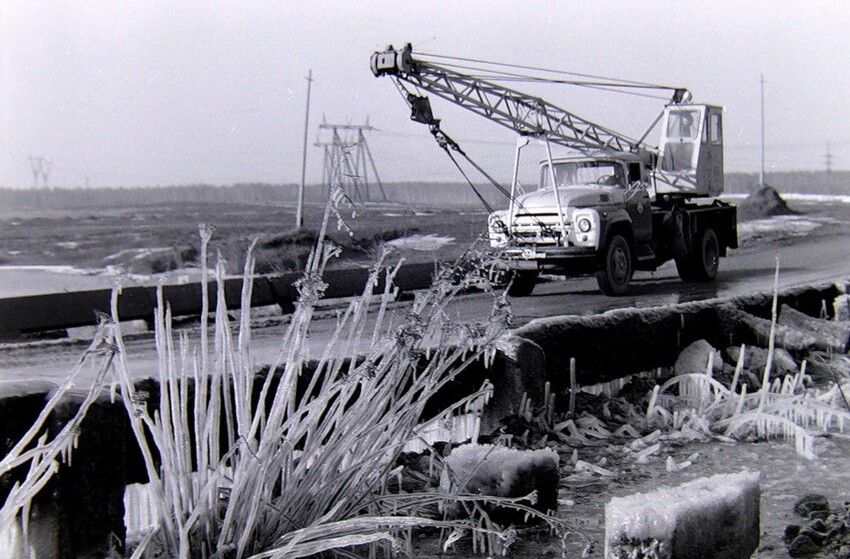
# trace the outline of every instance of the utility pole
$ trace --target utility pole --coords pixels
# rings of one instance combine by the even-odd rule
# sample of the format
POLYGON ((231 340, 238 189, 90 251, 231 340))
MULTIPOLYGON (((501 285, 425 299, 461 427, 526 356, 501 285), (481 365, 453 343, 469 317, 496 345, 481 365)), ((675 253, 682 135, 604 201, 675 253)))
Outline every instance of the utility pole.
POLYGON ((764 85, 765 81, 762 73, 760 81, 761 105, 761 161, 760 166, 759 187, 765 187, 765 116, 764 93, 764 85))
POLYGON ((302 165, 301 182, 299 187, 296 214, 296 228, 300 230, 303 226, 304 194, 305 194, 306 174, 307 140, 309 122, 309 115, 310 103, 311 85, 313 80, 312 75, 312 70, 310 69, 306 78, 308 83, 305 116, 305 121, 303 145, 302 158, 302 165))
POLYGON ((825 157, 826 169, 827 175, 831 175, 832 171, 833 162, 834 158, 831 152, 831 147, 830 143, 827 143, 827 149, 825 157))

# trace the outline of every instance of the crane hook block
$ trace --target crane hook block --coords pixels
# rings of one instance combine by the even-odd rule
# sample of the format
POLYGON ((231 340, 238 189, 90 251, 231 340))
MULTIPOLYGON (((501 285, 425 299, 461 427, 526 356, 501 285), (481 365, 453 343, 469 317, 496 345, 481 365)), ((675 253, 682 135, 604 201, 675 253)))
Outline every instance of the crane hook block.
POLYGON ((421 123, 431 125, 439 125, 439 120, 434 118, 429 98, 425 96, 419 96, 412 94, 408 94, 408 100, 411 110, 411 120, 421 123))
POLYGON ((397 51, 390 45, 387 50, 373 53, 371 57, 371 67, 373 74, 377 77, 385 75, 407 74, 416 72, 416 65, 411 54, 412 47, 408 44, 402 49, 397 51))

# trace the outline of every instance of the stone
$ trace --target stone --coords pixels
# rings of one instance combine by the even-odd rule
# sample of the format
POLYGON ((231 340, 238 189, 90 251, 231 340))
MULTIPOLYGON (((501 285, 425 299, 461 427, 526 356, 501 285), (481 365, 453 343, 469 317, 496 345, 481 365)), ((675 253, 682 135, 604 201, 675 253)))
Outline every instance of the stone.
MULTIPOLYGON (((774 353, 771 377, 782 376, 789 374, 795 374, 799 369, 798 364, 788 351, 783 348, 775 348, 774 353)), ((769 352, 764 348, 749 346, 745 346, 744 365, 745 369, 755 372, 761 378, 764 368, 766 365, 769 352)), ((734 346, 727 348, 726 354, 733 363, 737 363, 740 356, 740 346, 734 346)))
POLYGON ((721 353, 705 340, 698 340, 686 347, 679 355, 674 365, 674 374, 677 375, 696 373, 697 374, 704 374, 707 370, 708 361, 710 356, 713 356, 712 367, 713 372, 718 372, 722 370, 723 363, 721 353))
POLYGON ((801 530, 801 526, 794 524, 790 524, 785 527, 783 538, 785 541, 790 543, 792 540, 798 536, 801 530))
POLYGON ((836 297, 833 302, 833 310, 836 321, 850 321, 850 295, 846 294, 841 294, 836 297))
POLYGON ((796 501, 793 507, 794 512, 799 515, 807 518, 812 511, 821 510, 829 510, 829 504, 827 498, 821 494, 811 493, 803 496, 796 501))
MULTIPOLYGON (((443 490, 447 491, 513 498, 523 497, 537 491, 537 501, 524 503, 541 512, 556 511, 559 483, 558 454, 550 448, 524 451, 491 444, 466 444, 455 447, 445 459, 446 469, 442 475, 440 485, 443 490)), ((515 510, 502 507, 493 507, 488 511, 495 521, 523 523, 525 514, 515 510)), ((460 514, 460 509, 448 512, 460 514)))
POLYGON ((792 557, 799 557, 816 553, 820 551, 821 547, 814 542, 810 537, 801 534, 792 541, 788 548, 788 554, 792 557))

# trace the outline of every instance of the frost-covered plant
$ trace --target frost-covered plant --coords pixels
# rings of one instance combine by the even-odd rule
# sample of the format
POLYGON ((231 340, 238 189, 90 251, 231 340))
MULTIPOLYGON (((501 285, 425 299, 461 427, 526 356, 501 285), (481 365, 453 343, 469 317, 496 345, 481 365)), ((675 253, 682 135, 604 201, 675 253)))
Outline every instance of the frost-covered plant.
MULTIPOLYGON (((246 258, 239 325, 232 324, 225 307, 224 264, 220 258, 215 271, 217 309, 210 316, 207 260, 212 228, 201 227, 202 311, 198 346, 194 348, 185 332, 177 335, 172 327, 170 310, 159 289, 155 326, 159 389, 159 401, 151 401, 135 384, 117 317, 118 288, 112 295, 112 317, 104 317, 99 334, 85 358, 106 352, 100 374, 76 418, 51 441, 42 436, 33 450, 23 450, 37 437, 52 406, 60 400, 54 398, 22 442, 0 462, 0 473, 30 463, 30 475, 4 504, 0 519, 6 527, 28 517, 28 504, 56 468, 58 456, 69 451, 90 402, 107 385, 123 403, 143 457, 157 520, 135 549, 133 557, 208 558, 254 558, 301 557, 334 550, 350 556, 359 550, 391 552, 409 546, 410 530, 415 527, 443 528, 447 546, 464 533, 473 533, 477 549, 502 553, 512 542, 512 533, 495 526, 475 503, 499 499, 479 496, 437 494, 387 494, 386 486, 403 446, 414 438, 427 400, 447 386, 471 362, 490 357, 510 315, 499 305, 488 321, 470 325, 451 321, 445 307, 464 284, 451 274, 439 275, 432 288, 418 295, 401 325, 388 324, 387 305, 394 295, 392 280, 400 263, 390 265, 386 251, 374 266, 361 297, 354 299, 339 317, 336 330, 308 378, 306 368, 309 331, 315 305, 326 289, 321 274, 338 249, 323 239, 329 217, 337 212, 326 211, 321 236, 297 287, 300 296, 276 358, 265 378, 257 377, 251 346, 252 243, 246 258), (462 501, 475 514, 469 519, 445 519, 438 514, 446 500, 462 501), (386 279, 384 291, 372 293, 382 275, 386 279), (373 313, 374 294, 381 301, 373 313)), ((442 412, 442 418, 470 408, 490 392, 487 383, 442 412)))
POLYGON ((806 366, 805 360, 796 374, 770 381, 769 373, 772 367, 776 329, 779 267, 777 262, 772 310, 772 321, 767 358, 759 391, 747 395, 747 385, 742 383, 738 392, 738 380, 744 368, 745 353, 743 346, 729 388, 712 377, 713 356, 709 357, 705 373, 679 375, 654 388, 647 408, 646 419, 649 425, 665 426, 698 436, 703 435, 717 435, 741 438, 754 437, 759 439, 780 436, 794 441, 797 452, 810 459, 815 458, 813 431, 824 433, 833 430, 844 431, 850 424, 850 418, 842 388, 838 381, 828 390, 814 390, 805 388, 806 366), (678 388, 678 395, 667 393, 673 386, 678 388))

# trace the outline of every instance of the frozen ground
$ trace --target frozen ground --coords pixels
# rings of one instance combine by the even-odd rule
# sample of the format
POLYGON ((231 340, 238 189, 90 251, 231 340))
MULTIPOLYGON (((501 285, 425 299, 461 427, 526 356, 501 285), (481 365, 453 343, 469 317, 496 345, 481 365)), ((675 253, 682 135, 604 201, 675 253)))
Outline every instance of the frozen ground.
MULTIPOLYGON (((155 285, 159 283, 184 283, 197 280, 200 272, 196 269, 186 269, 151 275, 119 273, 111 264, 121 258, 138 259, 156 249, 115 247, 103 259, 106 267, 97 269, 91 266, 78 267, 56 260, 56 265, 0 265, 0 298, 4 298, 60 292, 110 288, 117 283, 124 285, 155 285)), ((741 246, 767 240, 773 241, 785 238, 803 237, 824 226, 847 218, 846 208, 850 203, 850 196, 839 196, 784 194, 783 198, 801 210, 801 214, 748 221, 739 223, 739 234, 741 246)), ((396 238, 388 243, 399 249, 421 254, 432 252, 428 257, 438 258, 440 251, 458 247, 466 242, 467 233, 462 239, 453 234, 427 232, 423 231, 396 238)), ((77 241, 57 241, 68 250, 81 250, 77 241)), ((418 219, 438 218, 434 212, 413 212, 418 219)), ((742 199, 744 195, 723 196, 733 202, 742 199)), ((460 212, 481 218, 481 212, 460 212)), ((384 219, 392 214, 382 211, 384 219)), ((435 229, 443 229, 435 224, 435 229)))

